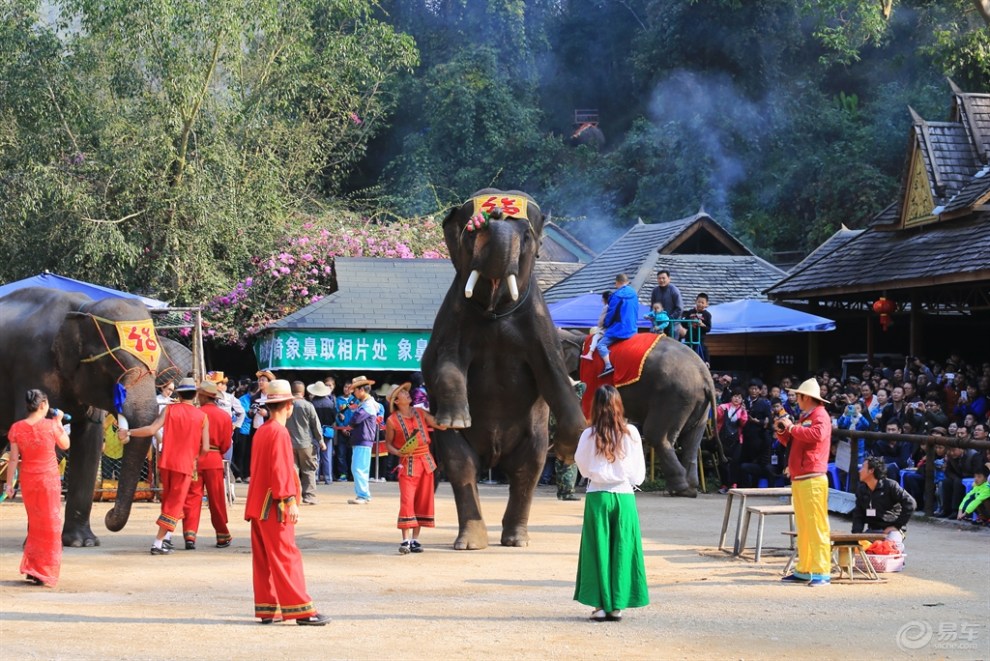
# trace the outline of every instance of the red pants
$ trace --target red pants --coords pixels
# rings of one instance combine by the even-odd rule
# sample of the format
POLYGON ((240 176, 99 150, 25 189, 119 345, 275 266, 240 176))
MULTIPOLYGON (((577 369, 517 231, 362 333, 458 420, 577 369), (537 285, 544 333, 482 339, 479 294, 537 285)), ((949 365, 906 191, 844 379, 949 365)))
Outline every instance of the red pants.
POLYGON ((185 540, 195 542, 201 517, 204 486, 207 493, 212 525, 216 533, 218 543, 229 541, 231 537, 227 524, 226 497, 223 481, 224 472, 222 468, 214 469, 200 469, 196 480, 192 481, 183 509, 183 536, 185 540))
POLYGON ((408 476, 404 467, 400 466, 398 478, 400 494, 400 506, 397 525, 398 529, 408 529, 422 527, 434 527, 434 489, 433 474, 425 471, 422 467, 421 462, 417 461, 414 467, 415 476, 408 476))
POLYGON ((272 618, 295 619, 313 616, 318 612, 306 591, 302 562, 302 555, 295 543, 294 524, 278 521, 273 512, 266 520, 251 519, 251 539, 255 616, 259 618, 272 618))
POLYGON ((169 532, 174 531, 178 522, 182 518, 185 500, 191 484, 191 475, 161 468, 161 482, 162 486, 161 501, 161 514, 158 518, 157 525, 169 532))

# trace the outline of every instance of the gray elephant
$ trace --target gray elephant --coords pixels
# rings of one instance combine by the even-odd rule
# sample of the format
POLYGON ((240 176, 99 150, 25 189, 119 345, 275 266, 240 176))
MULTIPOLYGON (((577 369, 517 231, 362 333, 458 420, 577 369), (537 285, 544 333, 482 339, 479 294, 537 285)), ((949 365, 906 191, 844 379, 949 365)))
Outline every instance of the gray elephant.
MULTIPOLYGON (((183 375, 191 365, 190 353, 175 342, 165 341, 166 351, 155 333, 147 307, 135 300, 114 297, 95 302, 85 295, 32 286, 0 297, 0 435, 5 445, 7 429, 26 414, 24 392, 35 387, 47 392, 51 406, 71 413, 71 446, 67 471, 66 511, 62 539, 64 546, 96 546, 100 542, 89 526, 95 482, 103 443, 103 416, 126 394, 121 410, 133 428, 149 424, 157 417, 156 377, 183 375)), ((151 441, 134 438, 125 446, 116 503, 106 516, 106 526, 113 531, 121 530, 128 519, 134 492, 151 441)))
POLYGON ((554 446, 558 457, 571 461, 585 421, 568 379, 557 335, 533 272, 545 218, 536 203, 523 192, 484 189, 461 206, 451 210, 443 222, 444 237, 457 273, 437 315, 431 337, 421 363, 436 421, 451 429, 435 432, 435 451, 454 492, 460 528, 454 549, 480 549, 488 546, 487 530, 481 514, 477 485, 479 472, 498 466, 510 480, 509 498, 502 522, 501 544, 511 547, 529 544, 527 526, 532 499, 548 450, 548 413, 552 409, 559 424, 554 446))
MULTIPOLYGON (((696 497, 698 486, 698 451, 706 429, 710 410, 715 410, 714 385, 708 368, 691 348, 679 342, 665 339, 656 344, 645 360, 640 378, 637 382, 618 388, 628 419, 639 426, 645 444, 654 447, 665 478, 668 492, 675 496, 696 497)), ((572 373, 578 370, 582 344, 586 334, 560 329, 559 335, 567 366, 572 373)))

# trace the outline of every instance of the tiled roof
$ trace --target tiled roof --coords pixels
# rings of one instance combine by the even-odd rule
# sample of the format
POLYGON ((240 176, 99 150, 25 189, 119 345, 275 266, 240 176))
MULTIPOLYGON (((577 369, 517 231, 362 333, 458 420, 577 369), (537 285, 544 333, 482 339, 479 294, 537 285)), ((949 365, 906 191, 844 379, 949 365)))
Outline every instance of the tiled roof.
POLYGON ((582 264, 578 262, 568 262, 546 261, 542 259, 537 260, 534 266, 534 273, 538 285, 542 291, 546 292, 548 289, 572 274, 582 267, 582 264))
POLYGON ((836 232, 817 248, 800 262, 789 270, 789 273, 798 273, 840 248, 846 243, 861 234, 865 230, 851 230, 846 228, 842 228, 836 232))
POLYGON ((980 165, 966 130, 960 123, 933 122, 923 122, 916 129, 916 134, 929 175, 929 180, 933 187, 932 194, 937 201, 945 201, 960 191, 968 182, 980 165), (941 184, 942 190, 934 190, 936 182, 941 184), (930 151, 925 147, 926 143, 932 147, 930 151), (927 141, 923 135, 927 132, 927 141))
POLYGON ((959 122, 966 128, 971 144, 975 145, 984 163, 990 158, 990 94, 963 93, 953 86, 957 101, 955 109, 959 122))
POLYGON ((922 283, 933 286, 969 273, 974 279, 990 279, 990 212, 980 211, 959 220, 934 223, 911 229, 886 231, 870 228, 843 242, 836 242, 830 251, 811 264, 807 259, 785 278, 766 291, 775 300, 914 287, 922 283))
MULTIPOLYGON (((339 257, 335 260, 338 291, 275 322, 270 328, 289 329, 294 328, 352 330, 431 330, 438 310, 455 275, 454 267, 448 259, 399 259, 339 257)), ((581 264, 537 261, 533 271, 542 291, 579 268, 581 264)))
POLYGON ((582 264, 587 263, 594 258, 595 252, 580 241, 566 230, 551 222, 547 222, 544 226, 542 244, 540 250, 540 260, 554 262, 574 262, 582 264))
POLYGON ((990 194, 990 165, 982 169, 975 175, 970 180, 943 208, 934 210, 937 213, 950 213, 966 209, 980 201, 990 194))
MULTIPOLYGON (((785 275, 784 271, 756 256, 674 254, 658 256, 655 270, 662 267, 670 270, 672 281, 681 292, 684 305, 689 309, 699 292, 708 294, 710 304, 714 305, 744 299, 768 300, 764 290, 785 275)), ((649 303, 656 281, 651 277, 638 291, 640 302, 649 303)), ((597 291, 609 288, 615 284, 611 282, 597 291)))
POLYGON ((595 291, 613 288, 616 274, 625 273, 632 279, 647 261, 650 268, 656 261, 657 253, 688 227, 698 219, 698 215, 674 221, 654 224, 645 224, 639 222, 602 252, 596 258, 569 277, 544 292, 548 303, 595 291))
POLYGON ((287 329, 298 328, 352 330, 428 330, 432 328, 436 313, 454 277, 454 267, 448 259, 394 259, 338 257, 335 261, 337 272, 338 291, 275 322, 270 328, 287 329))

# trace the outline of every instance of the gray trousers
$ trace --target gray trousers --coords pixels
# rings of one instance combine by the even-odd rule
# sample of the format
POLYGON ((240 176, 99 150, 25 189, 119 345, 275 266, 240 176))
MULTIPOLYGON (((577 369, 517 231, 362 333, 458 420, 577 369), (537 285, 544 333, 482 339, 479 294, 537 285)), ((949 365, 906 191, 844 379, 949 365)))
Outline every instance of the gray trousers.
POLYGON ((316 499, 316 477, 317 459, 312 445, 302 448, 293 447, 293 452, 296 466, 299 473, 303 500, 316 499))

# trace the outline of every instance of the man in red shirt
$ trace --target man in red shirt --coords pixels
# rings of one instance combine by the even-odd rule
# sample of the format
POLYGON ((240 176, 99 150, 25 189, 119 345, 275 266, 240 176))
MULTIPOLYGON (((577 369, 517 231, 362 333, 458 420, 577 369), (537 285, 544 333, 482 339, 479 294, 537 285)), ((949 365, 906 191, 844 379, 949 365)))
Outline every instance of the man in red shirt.
POLYGON ((184 506, 196 467, 198 455, 209 452, 209 429, 206 415, 193 405, 197 390, 196 382, 191 378, 183 378, 175 390, 180 402, 165 407, 153 424, 129 431, 129 435, 142 437, 154 435, 164 424, 163 446, 158 465, 161 483, 161 514, 157 521, 159 529, 150 552, 154 555, 167 555, 172 551, 171 535, 183 513, 184 506))
POLYGON ((274 380, 268 385, 266 405, 270 415, 254 436, 251 458, 251 474, 245 511, 245 520, 250 521, 255 614, 263 624, 270 624, 276 619, 295 619, 298 625, 325 625, 331 618, 318 612, 306 590, 301 554, 295 542, 295 525, 298 521, 301 489, 295 466, 290 435, 285 425, 293 409, 293 396, 287 380, 274 380))
POLYGON ((798 561, 794 572, 781 580, 816 586, 829 585, 831 569, 831 545, 828 512, 828 487, 827 468, 831 438, 832 422, 823 405, 828 402, 821 397, 821 388, 814 377, 802 383, 797 389, 787 389, 796 394, 801 413, 796 423, 789 418, 779 418, 775 423, 776 435, 781 444, 790 447, 788 466, 792 487, 792 495, 797 533, 798 561))
POLYGON ((200 408, 208 420, 209 438, 209 452, 199 455, 196 479, 192 480, 183 511, 183 534, 186 550, 193 550, 196 546, 196 539, 201 516, 204 487, 207 493, 212 525, 216 533, 218 549, 230 546, 232 539, 227 524, 226 495, 223 482, 223 455, 232 447, 232 416, 217 405, 217 399, 220 393, 216 383, 204 380, 199 387, 197 395, 200 408))

